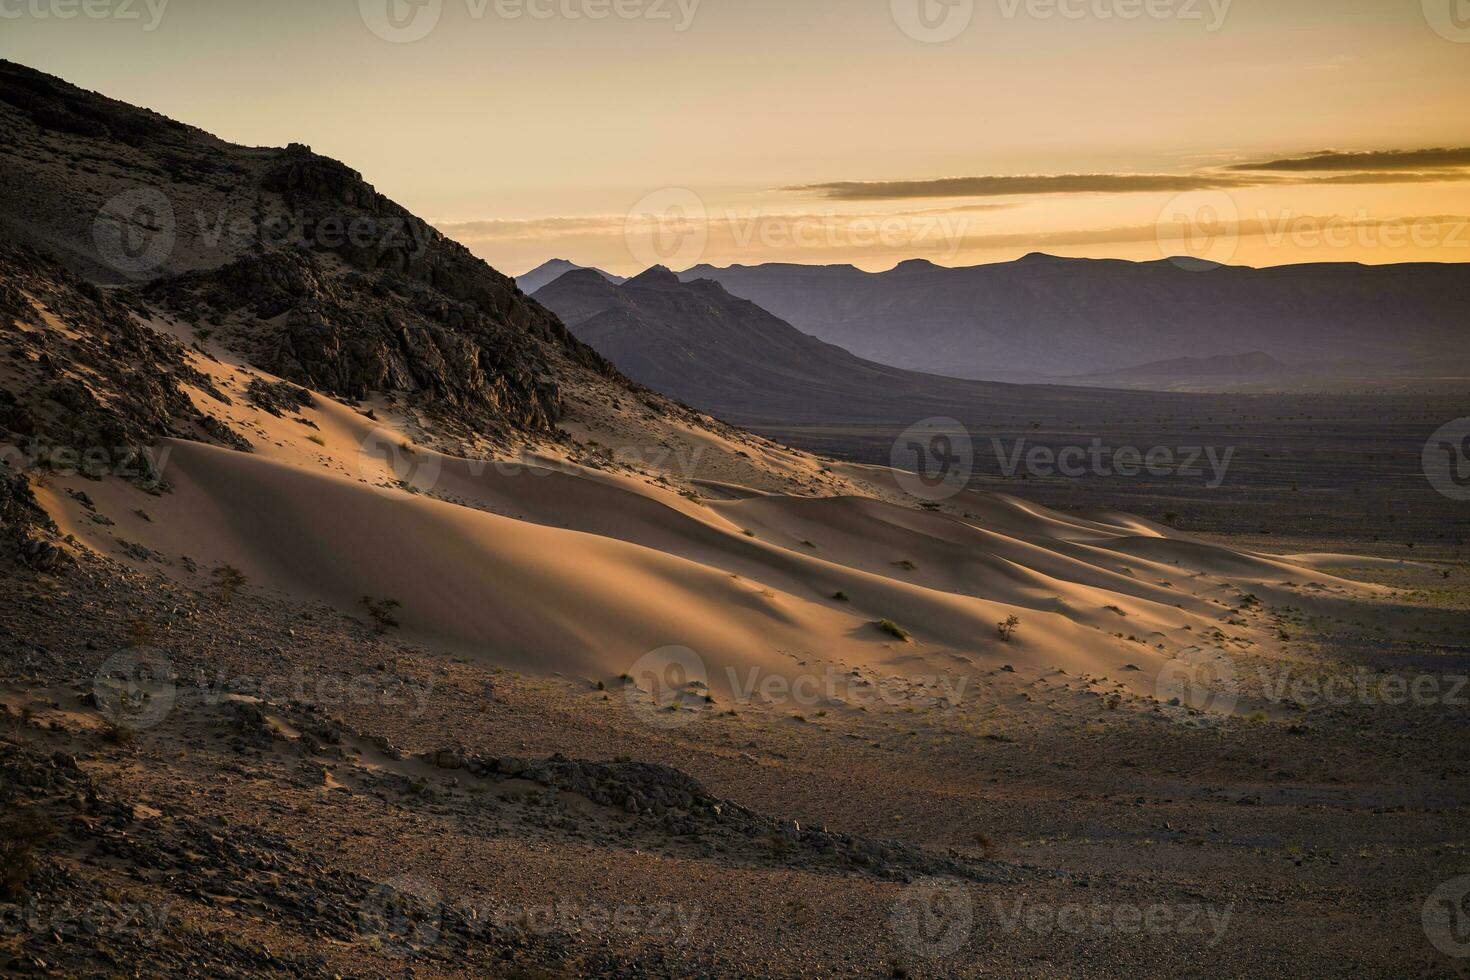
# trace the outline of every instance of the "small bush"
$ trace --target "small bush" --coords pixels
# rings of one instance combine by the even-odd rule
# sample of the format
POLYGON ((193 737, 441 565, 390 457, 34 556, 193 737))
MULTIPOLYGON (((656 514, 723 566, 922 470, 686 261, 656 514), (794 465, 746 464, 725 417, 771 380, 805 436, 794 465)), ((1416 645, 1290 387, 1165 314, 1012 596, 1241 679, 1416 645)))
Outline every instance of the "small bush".
POLYGON ((34 809, 27 808, 16 810, 0 818, 0 897, 13 900, 22 896, 37 865, 35 853, 38 846, 56 834, 56 829, 47 817, 34 809))
POLYGON ((832 595, 832 600, 840 602, 851 602, 850 597, 843 591, 838 591, 832 595))
POLYGON ((906 559, 892 563, 897 567, 905 571, 916 571, 918 566, 912 561, 906 559))
POLYGON ((216 568, 211 574, 217 592, 221 600, 227 602, 232 601, 245 584, 247 580, 243 572, 231 565, 223 564, 216 568))
POLYGON ((1005 642, 1009 643, 1015 635, 1021 622, 1017 616, 1011 615, 1004 621, 997 624, 997 632, 999 637, 1005 642))
POLYGON ((401 607, 401 603, 392 599, 377 599, 365 595, 360 602, 372 620, 379 634, 385 634, 388 630, 400 627, 399 623, 394 615, 394 611, 401 607))
POLYGON ((890 619, 883 619, 874 624, 877 629, 901 641, 906 643, 911 641, 912 637, 910 633, 890 619))

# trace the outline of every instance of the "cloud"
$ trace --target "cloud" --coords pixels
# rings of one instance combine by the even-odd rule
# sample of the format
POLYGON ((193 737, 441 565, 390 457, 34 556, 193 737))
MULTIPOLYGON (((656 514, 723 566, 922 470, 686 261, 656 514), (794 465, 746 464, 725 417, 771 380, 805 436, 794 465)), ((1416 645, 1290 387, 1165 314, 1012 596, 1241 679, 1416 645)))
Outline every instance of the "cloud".
MULTIPOLYGON (((1350 244, 1363 248, 1392 248, 1410 245, 1425 247, 1452 247, 1470 250, 1470 215, 1428 215, 1391 217, 1314 215, 1282 213, 1219 223, 1207 230, 1213 238, 1261 239, 1273 246, 1288 244, 1300 247, 1331 247, 1347 237, 1350 244)), ((970 236, 961 240, 962 251, 1004 248, 1040 249, 1158 242, 1162 245, 1178 240, 1183 231, 1160 223, 1040 233, 1011 233, 970 236)))
POLYGON ((587 217, 549 217, 533 219, 490 219, 455 222, 439 222, 434 225, 443 234, 462 243, 475 241, 533 239, 572 235, 622 233, 624 218, 607 216, 587 217))
POLYGON ((1259 179, 1220 174, 1200 173, 1185 175, 1149 174, 1084 174, 958 177, 927 180, 863 181, 840 181, 784 187, 785 191, 815 193, 830 199, 847 200, 890 200, 919 198, 980 197, 1045 194, 1090 193, 1182 192, 1240 187, 1258 183, 1259 179))
MULTIPOLYGON (((464 244, 480 242, 538 240, 564 238, 620 238, 626 233, 629 217, 624 215, 599 215, 601 216, 549 217, 533 219, 490 219, 436 223, 435 227, 445 235, 464 244)), ((723 228, 737 231, 755 226, 840 226, 860 222, 891 222, 895 220, 998 211, 1017 207, 1012 203, 986 203, 931 209, 884 212, 768 212, 757 209, 732 209, 711 211, 701 219, 691 215, 689 220, 712 230, 723 228)))
POLYGON ((1353 172, 1293 181, 1288 182, 1294 185, 1394 184, 1432 183, 1457 182, 1470 180, 1470 170, 1444 170, 1423 172, 1353 172))
POLYGON ((1385 171, 1413 170, 1423 168, 1459 168, 1470 167, 1470 147, 1407 150, 1348 152, 1325 150, 1306 155, 1259 162, 1238 163, 1228 167, 1232 171, 1281 172, 1385 171))

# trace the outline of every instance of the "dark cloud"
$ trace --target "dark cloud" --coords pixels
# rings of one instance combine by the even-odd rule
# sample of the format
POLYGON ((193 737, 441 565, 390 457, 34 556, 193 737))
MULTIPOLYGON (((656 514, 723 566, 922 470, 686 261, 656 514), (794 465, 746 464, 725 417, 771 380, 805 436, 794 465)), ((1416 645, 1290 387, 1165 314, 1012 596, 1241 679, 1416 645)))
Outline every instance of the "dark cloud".
POLYGON ((1470 147, 1408 150, 1345 152, 1326 150, 1298 157, 1292 157, 1268 161, 1236 164, 1230 167, 1231 171, 1288 172, 1372 171, 1378 170, 1393 171, 1423 168, 1449 168, 1470 167, 1470 147))
MULTIPOLYGON (((1278 214, 1224 221, 1208 230, 1217 238, 1224 236, 1242 239, 1265 239, 1269 245, 1307 242, 1314 244, 1335 235, 1356 231, 1376 233, 1377 237, 1356 238, 1355 243, 1367 246, 1392 247, 1391 243, 1417 244, 1420 238, 1443 247, 1470 248, 1470 215, 1416 215, 1387 217, 1278 214)), ((1044 233, 1010 233, 967 236, 959 243, 962 250, 1019 247, 1037 249, 1159 242, 1165 244, 1177 240, 1182 230, 1164 222, 1044 233)))
POLYGON ((1154 174, 1066 174, 1056 175, 960 177, 929 180, 865 181, 839 181, 787 187, 783 190, 819 194, 830 199, 853 200, 885 200, 927 198, 979 197, 1046 194, 1155 192, 1180 192, 1221 189, 1245 186, 1258 182, 1253 179, 1221 174, 1164 175, 1154 174))
POLYGON ((1356 172, 1288 181, 1292 184, 1327 184, 1404 184, 1456 182, 1470 180, 1470 170, 1445 170, 1421 172, 1356 172))

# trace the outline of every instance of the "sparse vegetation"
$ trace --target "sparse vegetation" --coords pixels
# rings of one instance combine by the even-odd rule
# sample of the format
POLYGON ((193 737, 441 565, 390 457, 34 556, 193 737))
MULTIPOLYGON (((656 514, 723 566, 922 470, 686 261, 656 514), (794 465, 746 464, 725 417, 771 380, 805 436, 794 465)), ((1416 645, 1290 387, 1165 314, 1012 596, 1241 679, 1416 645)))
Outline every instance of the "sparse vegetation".
POLYGON ((1021 622, 1017 616, 1011 615, 1004 621, 997 623, 997 631, 998 635, 1003 641, 1008 643, 1012 641, 1017 632, 1021 622))
POLYGON ((900 569, 906 571, 916 571, 918 566, 910 560, 905 559, 894 562, 893 564, 900 569))
POLYGON ((839 590, 833 594, 832 599, 839 602, 850 602, 851 600, 847 593, 839 590))
POLYGON ((387 633, 390 629, 396 629, 400 625, 394 614, 395 610, 401 608, 401 604, 398 600, 365 596, 358 601, 365 609, 372 620, 379 635, 387 633))
POLYGON ((37 870, 36 849, 56 833, 56 829, 46 816, 32 807, 14 810, 0 818, 0 896, 8 900, 18 899, 24 895, 32 875, 37 870))
POLYGON ((246 576, 237 568, 228 564, 223 564, 215 568, 211 574, 217 594, 222 602, 231 602, 247 582, 246 576))
POLYGON ((906 630, 890 619, 885 618, 875 623, 875 627, 880 631, 906 643, 912 641, 912 635, 906 630))
POLYGON ((107 744, 119 746, 129 746, 135 741, 136 733, 130 728, 112 723, 107 723, 102 731, 102 740, 107 744))

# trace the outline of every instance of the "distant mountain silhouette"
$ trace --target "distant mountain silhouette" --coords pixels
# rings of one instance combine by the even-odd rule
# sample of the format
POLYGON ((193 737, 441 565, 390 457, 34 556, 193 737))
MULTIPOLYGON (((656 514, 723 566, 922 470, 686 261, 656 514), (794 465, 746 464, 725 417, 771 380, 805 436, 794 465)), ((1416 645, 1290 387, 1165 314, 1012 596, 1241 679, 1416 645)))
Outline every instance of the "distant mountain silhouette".
POLYGON ((1186 378, 1230 377, 1235 378, 1264 378, 1289 374, 1295 369, 1263 352, 1258 351, 1240 355, 1220 355, 1202 358, 1178 358, 1151 362, 1115 371, 1095 372, 1079 376, 1077 380, 1089 380, 1101 383, 1110 380, 1172 380, 1186 378))
POLYGON ((1145 262, 1059 258, 1037 253, 1014 262, 952 269, 915 259, 884 273, 867 273, 848 265, 697 266, 680 275, 684 280, 711 279, 803 330, 865 358, 910 369, 962 377, 1071 376, 1131 368, 1147 360, 1213 357, 1257 350, 1288 364, 1341 360, 1397 364, 1461 349, 1470 294, 1470 264, 1316 264, 1257 269, 1180 260, 1145 262))
MULTIPOLYGON (((525 294, 530 295, 568 272, 585 268, 569 261, 557 258, 546 262, 534 269, 515 278, 516 284, 525 294)), ((623 283, 625 279, 600 270, 592 269, 599 275, 614 283, 623 283)))
POLYGON ((534 299, 558 315, 574 335, 607 358, 631 378, 672 397, 738 424, 857 422, 909 424, 930 415, 971 419, 992 414, 996 417, 1118 408, 1186 411, 1190 404, 1178 396, 1119 392, 1077 387, 1009 384, 950 378, 910 371, 870 361, 804 333, 754 303, 735 296, 714 280, 684 281, 665 268, 655 267, 619 286, 590 269, 572 270, 536 293, 534 299))

